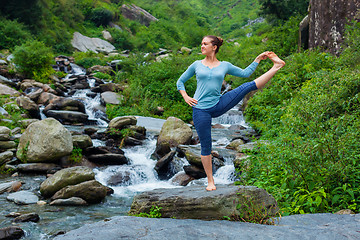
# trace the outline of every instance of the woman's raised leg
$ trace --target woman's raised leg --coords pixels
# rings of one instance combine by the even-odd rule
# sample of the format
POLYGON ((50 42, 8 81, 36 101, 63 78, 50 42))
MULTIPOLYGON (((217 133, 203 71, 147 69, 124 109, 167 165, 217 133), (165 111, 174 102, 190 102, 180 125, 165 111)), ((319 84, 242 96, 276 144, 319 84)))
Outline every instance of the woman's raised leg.
POLYGON ((272 68, 262 75, 256 79, 254 81, 258 89, 263 88, 268 81, 274 76, 277 71, 285 65, 285 62, 278 57, 274 52, 270 52, 267 56, 274 64, 272 68))

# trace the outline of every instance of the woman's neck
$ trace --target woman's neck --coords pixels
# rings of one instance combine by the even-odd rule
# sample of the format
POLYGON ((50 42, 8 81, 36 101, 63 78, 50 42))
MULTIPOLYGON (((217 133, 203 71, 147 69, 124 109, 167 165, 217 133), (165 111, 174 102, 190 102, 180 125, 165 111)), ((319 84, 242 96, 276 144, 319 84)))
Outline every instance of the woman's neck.
POLYGON ((208 56, 210 55, 207 55, 204 60, 204 61, 210 63, 218 62, 218 61, 215 54, 213 55, 208 56))

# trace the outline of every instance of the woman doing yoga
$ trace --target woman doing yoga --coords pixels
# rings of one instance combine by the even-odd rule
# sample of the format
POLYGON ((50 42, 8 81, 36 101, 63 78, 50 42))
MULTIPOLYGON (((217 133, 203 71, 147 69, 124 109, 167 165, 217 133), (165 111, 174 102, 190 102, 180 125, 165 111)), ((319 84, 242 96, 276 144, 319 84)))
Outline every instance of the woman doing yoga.
POLYGON ((277 71, 285 65, 285 62, 278 57, 275 53, 267 51, 257 56, 254 61, 246 69, 242 69, 224 61, 220 61, 215 57, 218 51, 223 42, 221 38, 214 36, 205 36, 202 41, 201 46, 201 52, 206 57, 202 60, 198 60, 191 64, 185 72, 180 77, 177 82, 177 88, 183 97, 186 103, 193 108, 193 119, 194 125, 198 134, 201 146, 201 159, 208 181, 207 191, 217 190, 213 179, 211 149, 212 147, 211 132, 211 122, 212 118, 219 117, 239 103, 244 97, 248 93, 254 90, 262 88, 274 75, 277 71), (225 75, 228 74, 240 77, 248 77, 254 72, 260 61, 269 58, 274 64, 271 69, 253 81, 245 83, 233 90, 221 95, 221 88, 225 75), (197 87, 193 98, 186 93, 184 83, 194 75, 196 75, 197 83, 197 87))

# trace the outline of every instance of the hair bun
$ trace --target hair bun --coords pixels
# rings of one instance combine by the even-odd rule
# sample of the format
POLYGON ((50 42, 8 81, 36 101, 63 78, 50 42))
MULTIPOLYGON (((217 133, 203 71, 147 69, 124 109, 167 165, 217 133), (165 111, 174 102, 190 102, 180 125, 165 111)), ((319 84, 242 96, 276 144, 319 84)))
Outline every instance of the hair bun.
POLYGON ((217 37, 219 41, 219 45, 220 47, 223 43, 223 39, 221 37, 217 37))

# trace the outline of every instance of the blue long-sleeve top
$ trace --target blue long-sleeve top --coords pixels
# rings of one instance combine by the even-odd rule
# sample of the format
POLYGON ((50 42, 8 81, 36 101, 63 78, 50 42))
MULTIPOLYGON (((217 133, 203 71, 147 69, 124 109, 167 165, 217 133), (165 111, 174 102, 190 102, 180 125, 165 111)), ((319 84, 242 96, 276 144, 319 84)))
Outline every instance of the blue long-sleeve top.
POLYGON ((201 60, 197 60, 189 66, 187 70, 181 75, 177 82, 177 90, 185 90, 184 83, 188 80, 193 76, 196 75, 197 83, 197 87, 193 98, 199 102, 193 107, 200 109, 206 109, 215 106, 218 102, 220 98, 221 94, 221 88, 225 75, 228 74, 240 77, 248 77, 254 72, 258 65, 258 62, 252 62, 246 69, 242 69, 229 63, 230 62, 222 61, 221 60, 220 65, 210 68, 204 65, 201 60))

